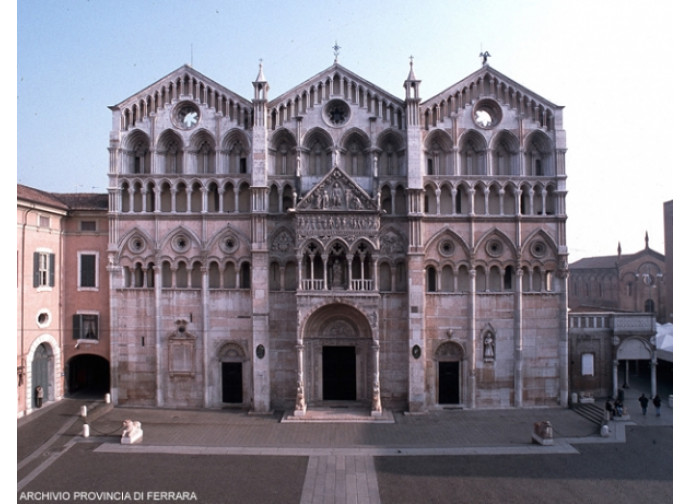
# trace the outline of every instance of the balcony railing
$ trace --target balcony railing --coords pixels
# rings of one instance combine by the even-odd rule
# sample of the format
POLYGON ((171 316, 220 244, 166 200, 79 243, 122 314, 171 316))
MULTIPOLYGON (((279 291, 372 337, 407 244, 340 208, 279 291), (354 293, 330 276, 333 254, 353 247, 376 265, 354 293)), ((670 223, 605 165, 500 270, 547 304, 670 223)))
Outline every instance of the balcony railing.
MULTIPOLYGON (((343 291, 342 287, 336 288, 338 289, 327 288, 323 279, 301 279, 301 290, 306 291, 338 290, 343 291)), ((354 279, 350 281, 349 291, 374 291, 374 281, 371 279, 354 279)))

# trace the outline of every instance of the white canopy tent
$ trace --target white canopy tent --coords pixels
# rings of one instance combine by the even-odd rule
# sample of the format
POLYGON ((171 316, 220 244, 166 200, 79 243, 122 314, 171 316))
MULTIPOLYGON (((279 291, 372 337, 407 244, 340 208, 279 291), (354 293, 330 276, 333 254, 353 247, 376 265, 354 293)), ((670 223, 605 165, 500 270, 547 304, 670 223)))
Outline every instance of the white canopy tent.
POLYGON ((657 354, 657 358, 661 359, 668 362, 673 362, 673 323, 661 324, 657 323, 656 340, 657 354))

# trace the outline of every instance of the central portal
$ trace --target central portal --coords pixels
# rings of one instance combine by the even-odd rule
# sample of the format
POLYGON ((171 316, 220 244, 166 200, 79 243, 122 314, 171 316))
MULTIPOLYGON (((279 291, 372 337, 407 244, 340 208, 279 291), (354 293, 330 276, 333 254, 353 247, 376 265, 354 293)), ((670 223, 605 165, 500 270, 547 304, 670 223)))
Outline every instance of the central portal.
POLYGON ((322 351, 323 395, 323 400, 330 400, 353 401, 357 399, 356 347, 352 346, 324 346, 322 351))

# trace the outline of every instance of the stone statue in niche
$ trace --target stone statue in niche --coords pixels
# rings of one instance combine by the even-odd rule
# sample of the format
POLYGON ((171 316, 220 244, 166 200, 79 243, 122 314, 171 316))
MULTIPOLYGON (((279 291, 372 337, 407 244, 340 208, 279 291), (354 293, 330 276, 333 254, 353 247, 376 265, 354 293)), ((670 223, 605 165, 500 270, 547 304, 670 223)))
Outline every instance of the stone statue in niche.
POLYGON ((340 259, 335 259, 333 263, 332 271, 333 275, 333 287, 344 287, 343 269, 342 264, 340 259))
POLYGON ((332 193, 333 200, 333 206, 337 208, 341 207, 343 203, 343 191, 338 182, 335 182, 333 186, 333 195, 332 193))
POLYGON ((484 337, 484 360, 495 360, 495 339, 492 333, 487 333, 484 337))
POLYGON ((299 381, 298 383, 296 400, 296 404, 295 409, 298 411, 305 411, 306 409, 306 403, 304 393, 304 389, 301 383, 299 381))

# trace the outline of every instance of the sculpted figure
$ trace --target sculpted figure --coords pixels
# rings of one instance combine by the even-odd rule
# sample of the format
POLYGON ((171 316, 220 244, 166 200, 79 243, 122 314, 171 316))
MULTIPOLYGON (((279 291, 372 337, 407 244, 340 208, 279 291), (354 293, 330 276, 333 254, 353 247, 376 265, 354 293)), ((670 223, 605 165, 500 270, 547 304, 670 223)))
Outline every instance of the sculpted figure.
POLYGON ((141 423, 138 421, 134 421, 130 419, 125 419, 122 424, 124 428, 121 439, 121 444, 130 444, 135 443, 141 440, 143 436, 143 431, 141 427, 141 423))

